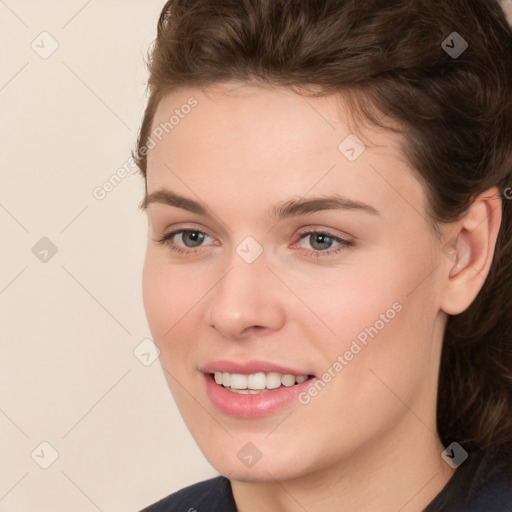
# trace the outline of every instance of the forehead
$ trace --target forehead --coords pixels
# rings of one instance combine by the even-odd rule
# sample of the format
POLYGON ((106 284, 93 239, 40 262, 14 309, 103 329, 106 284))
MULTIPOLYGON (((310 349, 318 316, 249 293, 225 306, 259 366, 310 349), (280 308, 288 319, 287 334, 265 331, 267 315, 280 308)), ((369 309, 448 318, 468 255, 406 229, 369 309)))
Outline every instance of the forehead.
POLYGON ((191 135, 186 125, 193 125, 194 134, 202 139, 201 143, 205 148, 210 141, 216 145, 222 140, 227 143, 231 140, 259 150, 279 146, 281 152, 288 147, 308 149, 322 147, 328 148, 335 144, 341 134, 349 129, 349 112, 339 94, 319 97, 311 97, 300 95, 284 87, 262 87, 233 83, 211 85, 205 90, 192 88, 176 91, 164 97, 159 103, 153 122, 153 131, 174 117, 172 127, 167 126, 173 133, 176 143, 191 135), (253 144, 265 141, 265 148, 256 148, 253 144), (187 106, 192 103, 196 105, 191 108, 187 106))
POLYGON ((318 97, 303 96, 284 88, 251 86, 244 84, 229 83, 212 86, 206 89, 188 88, 171 93, 161 100, 153 119, 152 134, 159 130, 159 137, 152 136, 156 145, 148 154, 148 192, 170 187, 186 193, 186 184, 198 193, 223 200, 235 191, 239 197, 248 196, 243 200, 260 204, 287 199, 290 195, 303 196, 313 190, 318 194, 342 193, 355 200, 372 198, 376 209, 396 205, 395 210, 408 211, 412 204, 423 205, 423 191, 401 151, 402 136, 374 127, 365 127, 352 119, 343 97, 339 95, 318 97), (356 151, 356 159, 347 158, 347 147, 356 151))

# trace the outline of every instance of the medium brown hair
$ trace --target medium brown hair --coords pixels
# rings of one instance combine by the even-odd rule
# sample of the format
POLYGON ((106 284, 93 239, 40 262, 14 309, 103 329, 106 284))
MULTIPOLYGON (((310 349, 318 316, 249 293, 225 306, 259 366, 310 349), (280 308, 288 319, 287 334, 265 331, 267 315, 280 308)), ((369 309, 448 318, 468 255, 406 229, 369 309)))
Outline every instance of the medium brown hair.
POLYGON ((437 406, 437 427, 444 446, 456 441, 469 450, 496 448, 512 441, 512 31, 497 0, 453 0, 442 2, 423 0, 171 0, 166 3, 159 19, 157 37, 149 56, 149 96, 134 157, 145 179, 147 146, 157 105, 167 93, 189 87, 206 87, 217 82, 238 81, 315 91, 325 94, 346 94, 360 118, 383 127, 384 115, 397 122, 404 136, 403 153, 424 185, 428 201, 428 218, 436 225, 460 219, 478 194, 496 185, 503 196, 503 217, 491 270, 477 298, 465 312, 449 317, 443 343, 437 406), (441 45, 446 39, 452 47, 455 31, 469 44, 460 56, 450 55, 441 45))

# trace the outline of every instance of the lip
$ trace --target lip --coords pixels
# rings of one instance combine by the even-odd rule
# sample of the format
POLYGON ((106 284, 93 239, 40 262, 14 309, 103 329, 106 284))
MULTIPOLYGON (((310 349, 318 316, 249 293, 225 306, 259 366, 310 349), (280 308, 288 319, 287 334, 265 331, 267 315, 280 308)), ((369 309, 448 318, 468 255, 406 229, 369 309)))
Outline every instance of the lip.
POLYGON ((276 372, 284 374, 291 374, 296 376, 307 375, 311 375, 314 373, 305 369, 305 371, 287 367, 267 361, 259 360, 242 361, 240 362, 225 360, 217 360, 204 365, 200 370, 204 373, 208 373, 223 372, 245 374, 246 375, 262 372, 267 373, 272 372, 276 372))
POLYGON ((255 418, 269 416, 291 405, 303 391, 317 379, 313 377, 299 384, 287 387, 281 387, 276 389, 264 391, 258 394, 241 394, 229 391, 216 383, 212 374, 217 371, 223 371, 233 373, 248 374, 262 372, 276 372, 284 374, 301 375, 311 375, 311 373, 299 371, 269 362, 252 360, 244 363, 229 361, 216 361, 205 365, 202 369, 207 396, 214 406, 221 412, 227 415, 244 418, 255 418))

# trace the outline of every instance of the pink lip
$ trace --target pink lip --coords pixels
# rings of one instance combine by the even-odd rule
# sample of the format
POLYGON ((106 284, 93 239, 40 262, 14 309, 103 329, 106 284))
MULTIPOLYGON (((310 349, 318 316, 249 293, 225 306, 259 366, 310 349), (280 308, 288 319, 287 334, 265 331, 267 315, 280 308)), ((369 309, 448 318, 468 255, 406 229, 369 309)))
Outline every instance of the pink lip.
POLYGON ((266 361, 260 360, 253 360, 241 362, 238 362, 226 360, 219 360, 208 363, 199 369, 205 373, 226 372, 244 374, 252 374, 260 372, 268 373, 271 372, 276 372, 284 374, 291 374, 296 376, 305 375, 311 375, 313 372, 299 370, 286 367, 266 361))
POLYGON ((316 378, 308 379, 302 383, 287 387, 281 387, 276 389, 263 391, 258 394, 241 394, 229 391, 216 383, 212 374, 223 371, 234 373, 248 374, 260 372, 268 373, 273 371, 284 374, 301 375, 311 375, 307 372, 303 372, 266 362, 253 360, 245 363, 237 363, 229 361, 218 361, 207 364, 201 369, 204 375, 207 396, 216 408, 226 415, 248 418, 252 418, 268 416, 289 405, 296 399, 298 395, 314 382, 316 378))

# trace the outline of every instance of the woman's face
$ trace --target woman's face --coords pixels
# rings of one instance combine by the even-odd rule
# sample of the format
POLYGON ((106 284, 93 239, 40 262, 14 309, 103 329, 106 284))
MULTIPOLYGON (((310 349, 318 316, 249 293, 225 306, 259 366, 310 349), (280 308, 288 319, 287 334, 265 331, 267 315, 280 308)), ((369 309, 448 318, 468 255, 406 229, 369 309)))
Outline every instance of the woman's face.
POLYGON ((168 384, 185 421, 201 450, 219 472, 236 480, 266 480, 299 477, 343 462, 360 463, 369 458, 435 441, 435 409, 438 363, 445 316, 439 309, 445 259, 427 224, 424 190, 401 154, 399 136, 366 127, 355 137, 339 97, 302 97, 287 90, 224 84, 206 90, 190 89, 170 94, 160 103, 155 116, 147 177, 149 235, 143 275, 143 295, 148 321, 168 384))

